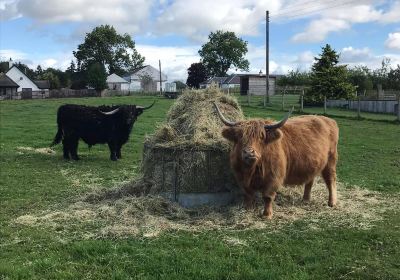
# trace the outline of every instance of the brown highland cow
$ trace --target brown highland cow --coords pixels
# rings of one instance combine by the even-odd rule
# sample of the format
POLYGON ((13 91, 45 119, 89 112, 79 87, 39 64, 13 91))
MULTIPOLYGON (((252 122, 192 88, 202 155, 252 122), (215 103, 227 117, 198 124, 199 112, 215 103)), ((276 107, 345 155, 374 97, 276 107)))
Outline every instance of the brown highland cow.
POLYGON ((222 114, 218 106, 214 103, 217 112, 221 120, 226 126, 222 132, 223 137, 232 142, 233 146, 230 153, 230 162, 237 181, 244 191, 245 197, 245 205, 247 209, 254 208, 255 194, 258 190, 261 194, 264 202, 264 210, 263 215, 270 220, 273 214, 272 203, 280 186, 285 185, 298 185, 305 184, 303 200, 309 202, 312 185, 316 176, 321 175, 327 186, 329 193, 328 205, 332 207, 336 204, 337 199, 336 188, 336 179, 337 147, 339 130, 335 120, 322 116, 302 116, 289 118, 291 112, 282 120, 276 123, 270 120, 264 120, 256 119, 237 122, 228 121, 222 114))

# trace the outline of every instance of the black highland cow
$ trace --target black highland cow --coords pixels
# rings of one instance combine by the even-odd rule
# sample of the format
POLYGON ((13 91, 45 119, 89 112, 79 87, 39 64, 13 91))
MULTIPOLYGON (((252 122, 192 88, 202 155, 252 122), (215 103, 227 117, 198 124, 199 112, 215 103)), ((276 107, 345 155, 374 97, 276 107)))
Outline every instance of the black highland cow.
POLYGON ((155 102, 148 107, 144 107, 133 105, 125 105, 109 106, 103 105, 98 107, 72 104, 68 104, 60 106, 57 113, 57 118, 58 130, 51 147, 63 141, 63 155, 66 160, 71 158, 75 160, 79 159, 77 152, 79 139, 81 139, 90 146, 97 144, 108 144, 110 151, 110 159, 115 161, 121 157, 121 146, 127 142, 134 123, 138 116, 142 114, 144 110, 151 108, 155 102))

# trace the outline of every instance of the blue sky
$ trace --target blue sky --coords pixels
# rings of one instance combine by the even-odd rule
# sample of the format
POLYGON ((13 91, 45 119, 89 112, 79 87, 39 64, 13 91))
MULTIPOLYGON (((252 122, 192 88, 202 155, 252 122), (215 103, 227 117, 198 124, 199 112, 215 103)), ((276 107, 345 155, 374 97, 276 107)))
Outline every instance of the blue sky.
POLYGON ((177 79, 186 80, 187 69, 191 63, 199 61, 198 51, 211 31, 222 30, 233 31, 248 42, 248 58, 250 62, 250 72, 257 73, 261 70, 265 73, 265 11, 270 10, 270 73, 285 73, 292 69, 308 69, 324 45, 328 43, 341 54, 341 62, 351 65, 366 65, 371 68, 378 68, 383 58, 390 58, 393 66, 400 63, 400 0, 326 0, 322 1, 310 0, 222 0, 218 1, 210 0, 88 0, 0 0, 0 58, 24 62, 35 68, 39 63, 43 68, 52 67, 65 69, 73 58, 72 51, 83 41, 85 34, 99 24, 111 24, 121 33, 127 33, 131 35, 139 52, 146 57, 146 64, 158 66, 158 58, 162 61, 163 69, 171 80, 177 79))

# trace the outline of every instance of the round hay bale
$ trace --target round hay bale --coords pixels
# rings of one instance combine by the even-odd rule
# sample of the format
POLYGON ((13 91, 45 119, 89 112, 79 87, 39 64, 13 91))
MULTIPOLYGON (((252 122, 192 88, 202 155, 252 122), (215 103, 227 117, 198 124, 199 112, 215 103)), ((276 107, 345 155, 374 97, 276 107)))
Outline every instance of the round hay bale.
POLYGON ((227 204, 234 200, 239 191, 229 164, 229 152, 230 144, 221 135, 223 125, 216 114, 213 107, 212 102, 217 102, 226 117, 236 120, 242 120, 244 116, 236 99, 223 93, 215 88, 187 91, 178 98, 167 114, 167 121, 159 126, 154 134, 146 138, 144 147, 143 162, 143 171, 144 181, 152 186, 151 193, 158 193, 186 207, 192 207, 206 204, 221 205, 227 204))

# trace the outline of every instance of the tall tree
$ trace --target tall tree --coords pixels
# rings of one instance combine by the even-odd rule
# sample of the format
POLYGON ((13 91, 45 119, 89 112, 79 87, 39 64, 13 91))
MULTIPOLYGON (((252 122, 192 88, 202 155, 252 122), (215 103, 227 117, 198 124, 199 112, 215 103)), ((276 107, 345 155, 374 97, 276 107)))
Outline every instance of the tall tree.
POLYGON ((397 68, 393 69, 392 68, 388 74, 388 80, 389 88, 392 89, 396 90, 400 90, 400 65, 398 64, 397 63, 397 68))
POLYGON ((73 53, 77 60, 79 70, 87 70, 89 66, 97 62, 101 64, 106 69, 108 69, 108 73, 115 73, 119 75, 123 75, 132 70, 143 65, 145 58, 139 54, 135 47, 135 43, 129 35, 125 33, 126 34, 121 35, 117 33, 113 26, 107 25, 102 25, 95 28, 89 33, 87 33, 84 42, 78 46, 78 50, 73 52, 73 53))
POLYGON ((198 52, 201 57, 203 63, 211 76, 226 76, 228 70, 233 66, 238 69, 245 71, 248 71, 249 65, 249 61, 244 57, 248 50, 247 47, 247 42, 236 36, 234 32, 225 32, 220 30, 215 32, 210 33, 208 42, 202 46, 201 50, 198 52))
POLYGON ((207 71, 203 63, 201 62, 197 62, 199 63, 192 63, 190 67, 188 69, 188 76, 186 84, 190 87, 195 88, 199 88, 199 84, 204 81, 208 78, 207 71))
POLYGON ((39 65, 38 65, 35 72, 36 78, 40 79, 40 77, 43 73, 43 70, 41 66, 39 65))
POLYGON ((305 72, 303 72, 298 69, 294 70, 292 70, 287 74, 277 80, 278 85, 281 86, 306 86, 311 84, 310 72, 303 71, 305 72))
POLYGON ((357 92, 361 93, 365 90, 369 90, 373 89, 373 83, 371 77, 371 71, 365 66, 355 66, 354 68, 348 69, 349 76, 349 80, 353 85, 357 87, 357 92))
POLYGON ((98 91, 100 91, 106 88, 107 88, 107 82, 106 84, 107 75, 103 65, 97 62, 95 62, 89 66, 87 73, 87 81, 89 85, 90 86, 94 88, 98 91))
POLYGON ((306 104, 322 104, 325 96, 328 98, 339 99, 343 98, 346 99, 350 99, 354 98, 356 89, 352 84, 348 82, 348 76, 347 65, 338 65, 339 61, 339 56, 334 49, 333 50, 328 43, 322 50, 320 57, 315 57, 315 62, 312 67, 311 80, 311 89, 305 96, 304 100, 306 104))

